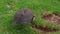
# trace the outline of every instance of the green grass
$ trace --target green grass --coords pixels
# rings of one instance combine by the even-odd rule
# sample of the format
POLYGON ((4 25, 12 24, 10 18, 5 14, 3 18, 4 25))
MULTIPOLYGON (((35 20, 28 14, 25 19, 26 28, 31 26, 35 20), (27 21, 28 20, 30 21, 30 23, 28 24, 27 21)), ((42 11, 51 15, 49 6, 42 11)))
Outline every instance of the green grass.
MULTIPOLYGON (((51 23, 48 23, 41 18, 41 13, 46 11, 46 12, 51 12, 51 13, 56 11, 56 13, 58 13, 59 14, 60 13, 60 1, 59 0, 0 0, 0 34, 38 34, 38 31, 37 30, 31 29, 29 27, 25 26, 24 29, 18 30, 15 29, 16 27, 14 27, 11 25, 11 22, 12 22, 13 16, 16 11, 17 10, 21 8, 30 8, 33 12, 36 17, 35 22, 36 24, 42 25, 42 26, 48 25, 49 27, 55 28, 55 29, 59 29, 60 30, 60 26, 58 26, 51 23), (8 3, 11 3, 11 5, 9 5, 8 3)), ((49 34, 60 34, 60 31, 59 32, 51 32, 49 34)), ((48 33, 47 33, 48 34, 48 33)))

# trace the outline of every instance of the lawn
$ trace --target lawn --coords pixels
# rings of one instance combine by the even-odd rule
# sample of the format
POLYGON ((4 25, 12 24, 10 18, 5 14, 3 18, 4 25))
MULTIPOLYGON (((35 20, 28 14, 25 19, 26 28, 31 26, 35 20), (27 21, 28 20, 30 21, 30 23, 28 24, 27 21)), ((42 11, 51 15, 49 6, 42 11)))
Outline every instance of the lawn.
MULTIPOLYGON (((15 26, 15 27, 11 25, 14 14, 16 11, 17 10, 23 8, 29 8, 33 11, 35 18, 35 23, 42 26, 48 25, 49 27, 54 28, 60 30, 60 26, 50 23, 51 22, 48 23, 41 18, 41 13, 44 12, 52 12, 50 13, 55 12, 58 14, 60 14, 60 0, 0 0, 0 34, 39 34, 37 30, 29 28, 27 25, 23 28, 25 29, 18 30, 14 29, 18 26, 15 26)), ((60 31, 56 31, 58 32, 49 32, 45 34, 60 34, 60 31)))

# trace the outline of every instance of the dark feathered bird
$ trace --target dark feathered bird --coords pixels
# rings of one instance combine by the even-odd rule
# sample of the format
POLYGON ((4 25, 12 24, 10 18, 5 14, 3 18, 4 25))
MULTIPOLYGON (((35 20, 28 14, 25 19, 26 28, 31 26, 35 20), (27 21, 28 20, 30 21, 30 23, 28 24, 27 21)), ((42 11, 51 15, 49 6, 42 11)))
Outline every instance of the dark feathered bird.
POLYGON ((32 22, 34 17, 33 14, 33 13, 30 9, 26 8, 22 8, 24 9, 20 9, 15 13, 13 21, 13 24, 17 24, 16 23, 23 25, 27 23, 32 22))

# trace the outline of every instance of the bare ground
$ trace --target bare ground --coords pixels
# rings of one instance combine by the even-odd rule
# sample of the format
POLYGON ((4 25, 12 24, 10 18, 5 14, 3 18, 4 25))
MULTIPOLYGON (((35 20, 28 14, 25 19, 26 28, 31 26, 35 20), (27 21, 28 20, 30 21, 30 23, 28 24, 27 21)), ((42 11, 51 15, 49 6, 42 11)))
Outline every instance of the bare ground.
POLYGON ((50 14, 46 14, 48 13, 44 14, 43 13, 42 17, 44 20, 49 21, 57 25, 60 25, 60 15, 54 13, 50 14))

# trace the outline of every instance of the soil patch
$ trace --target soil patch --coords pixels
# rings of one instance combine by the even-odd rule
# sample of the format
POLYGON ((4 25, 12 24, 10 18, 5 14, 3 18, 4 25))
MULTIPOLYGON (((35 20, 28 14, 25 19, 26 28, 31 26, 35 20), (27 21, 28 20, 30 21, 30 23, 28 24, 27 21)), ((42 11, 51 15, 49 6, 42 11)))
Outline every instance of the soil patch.
POLYGON ((56 14, 57 13, 47 14, 48 13, 44 14, 43 13, 42 17, 44 20, 49 21, 55 24, 60 25, 60 15, 56 14))
POLYGON ((57 30, 58 29, 51 28, 47 26, 45 27, 38 25, 33 26, 35 27, 31 27, 37 29, 44 32, 56 32, 57 30))

